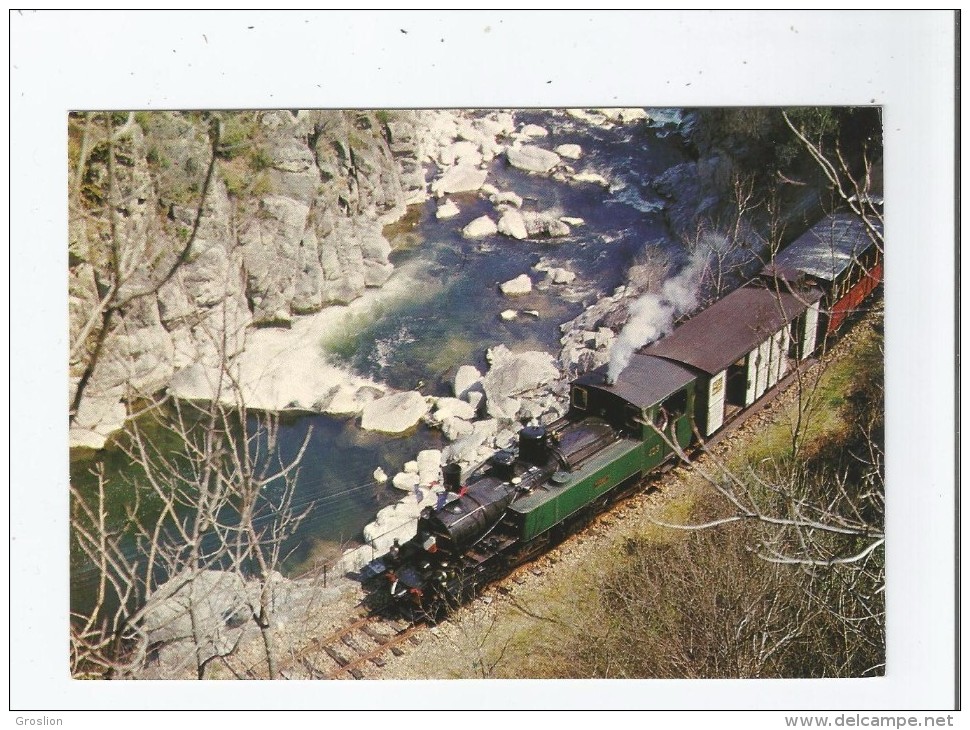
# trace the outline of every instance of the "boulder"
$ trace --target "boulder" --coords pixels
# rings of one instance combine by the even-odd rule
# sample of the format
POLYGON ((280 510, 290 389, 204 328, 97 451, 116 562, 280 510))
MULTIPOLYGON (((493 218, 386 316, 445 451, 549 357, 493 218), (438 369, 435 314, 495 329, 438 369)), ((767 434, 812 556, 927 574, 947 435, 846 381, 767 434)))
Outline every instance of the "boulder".
POLYGON ((518 316, 518 311, 513 309, 508 309, 500 312, 500 318, 504 321, 510 321, 515 320, 518 316))
POLYGON ((561 268, 552 268, 548 273, 549 279, 554 284, 567 284, 571 283, 576 279, 576 275, 574 272, 561 268))
POLYGON ((503 396, 494 395, 486 398, 486 410, 489 416, 497 419, 512 420, 516 419, 522 404, 519 399, 503 396))
POLYGON ((561 163, 561 159, 556 153, 531 145, 521 145, 523 146, 512 147, 506 150, 506 157, 512 166, 525 171, 544 174, 549 172, 555 167, 561 163))
POLYGON ((568 236, 571 232, 569 226, 564 223, 559 219, 548 213, 534 213, 531 212, 522 214, 524 219, 528 233, 530 237, 559 237, 568 236))
POLYGON ((555 146, 555 151, 560 157, 573 160, 579 159, 582 154, 582 150, 579 144, 562 144, 556 147, 555 146))
POLYGON ((498 431, 498 421, 493 418, 472 423, 472 432, 458 439, 445 450, 445 457, 450 461, 456 461, 476 465, 489 455, 494 449, 489 445, 498 431))
POLYGON ((472 433, 474 429, 473 424, 466 420, 455 417, 451 417, 444 419, 441 423, 441 430, 446 439, 450 441, 456 441, 467 436, 472 433))
POLYGON ((489 216, 485 215, 475 219, 468 224, 463 228, 462 232, 465 237, 472 238, 484 237, 495 234, 498 229, 496 224, 489 216))
POLYGON ((579 217, 575 217, 561 216, 559 220, 568 225, 573 227, 577 227, 585 225, 585 220, 579 217))
POLYGON ((417 457, 419 477, 419 485, 424 486, 440 483, 441 479, 441 463, 442 451, 435 449, 421 450, 417 457))
POLYGON ((532 291, 532 282, 527 274, 523 274, 513 279, 500 284, 500 289, 505 296, 517 296, 527 294, 532 291))
POLYGON ((363 532, 365 540, 375 547, 375 552, 386 550, 396 537, 402 543, 416 535, 417 520, 424 507, 433 507, 437 501, 437 495, 440 490, 416 488, 419 495, 418 499, 407 497, 397 503, 381 509, 377 514, 374 521, 365 526, 363 532))
POLYGON ((559 371, 552 356, 545 352, 533 351, 516 354, 512 353, 503 345, 489 350, 487 355, 492 365, 482 383, 489 415, 513 418, 521 404, 513 397, 537 388, 559 378, 559 371))
POLYGON ((419 482, 419 477, 417 473, 403 472, 399 472, 393 477, 392 484, 395 488, 405 492, 411 492, 419 482))
POLYGON ((518 210, 507 210, 503 214, 498 223, 497 228, 498 232, 506 236, 519 240, 523 240, 529 237, 524 217, 518 210))
POLYGON ((460 210, 456 204, 448 198, 438 205, 436 212, 436 218, 439 220, 449 219, 455 217, 460 214, 460 210))
POLYGON ((373 473, 373 477, 375 481, 379 484, 385 484, 388 480, 388 476, 384 470, 379 466, 373 473))
POLYGON ((473 389, 479 390, 482 377, 482 373, 476 368, 470 365, 463 365, 459 367, 454 379, 453 386, 454 393, 457 398, 466 398, 467 394, 473 389))
POLYGON ((243 627, 252 617, 245 584, 239 574, 215 570, 199 570, 180 573, 160 586, 148 600, 144 608, 139 630, 149 644, 176 642, 184 643, 187 656, 197 649, 203 660, 230 651, 235 644, 243 627), (201 638, 198 645, 191 641, 181 641, 194 636, 201 638))
POLYGON ((432 192, 440 197, 447 194, 453 193, 477 191, 483 185, 488 172, 472 165, 460 164, 449 169, 439 178, 432 183, 431 188, 432 192))
POLYGON ((422 395, 415 391, 410 391, 386 396, 368 403, 364 406, 362 415, 361 428, 386 433, 402 433, 414 427, 427 413, 429 409, 428 403, 422 395))
POLYGON ((465 401, 457 398, 442 397, 437 400, 434 413, 434 418, 439 421, 443 421, 448 418, 455 417, 467 420, 473 419, 475 415, 475 409, 472 405, 465 401))
POLYGON ((524 136, 529 137, 544 137, 549 134, 548 130, 536 124, 527 124, 522 127, 519 133, 524 136))
POLYGON ((456 164, 463 165, 478 166, 482 161, 482 155, 479 148, 479 145, 472 141, 463 140, 451 144, 441 150, 438 158, 440 163, 445 166, 451 166, 456 164))

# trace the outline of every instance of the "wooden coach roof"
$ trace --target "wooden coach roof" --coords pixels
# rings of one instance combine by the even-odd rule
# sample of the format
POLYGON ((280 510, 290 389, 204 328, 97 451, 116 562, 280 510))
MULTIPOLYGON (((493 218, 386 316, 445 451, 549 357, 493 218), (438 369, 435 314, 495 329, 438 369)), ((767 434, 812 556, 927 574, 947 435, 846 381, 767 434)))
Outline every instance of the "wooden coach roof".
POLYGON ((667 359, 696 368, 712 376, 753 350, 804 311, 813 302, 820 298, 821 294, 816 288, 795 294, 787 291, 782 292, 749 284, 733 292, 682 324, 669 335, 643 349, 643 354, 667 359))
POLYGON ((595 369, 575 381, 579 385, 612 393, 641 409, 646 408, 663 400, 697 378, 696 372, 681 364, 664 358, 634 352, 628 365, 620 374, 615 383, 608 385, 605 381, 607 369, 605 365, 595 369))
POLYGON ((777 254, 774 260, 775 266, 784 269, 794 269, 824 281, 834 281, 856 260, 874 244, 867 232, 864 224, 854 215, 847 213, 829 215, 777 254))

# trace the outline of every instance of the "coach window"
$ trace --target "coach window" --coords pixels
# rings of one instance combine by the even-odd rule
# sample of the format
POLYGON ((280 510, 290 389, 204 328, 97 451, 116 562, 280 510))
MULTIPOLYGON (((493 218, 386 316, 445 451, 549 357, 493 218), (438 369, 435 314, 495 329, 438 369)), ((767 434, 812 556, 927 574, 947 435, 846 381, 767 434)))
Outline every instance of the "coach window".
POLYGON ((585 388, 582 388, 577 386, 573 388, 573 395, 572 399, 574 407, 581 410, 586 410, 588 406, 588 394, 585 388))
POLYGON ((681 390, 666 400, 664 406, 673 420, 687 412, 687 391, 681 390))

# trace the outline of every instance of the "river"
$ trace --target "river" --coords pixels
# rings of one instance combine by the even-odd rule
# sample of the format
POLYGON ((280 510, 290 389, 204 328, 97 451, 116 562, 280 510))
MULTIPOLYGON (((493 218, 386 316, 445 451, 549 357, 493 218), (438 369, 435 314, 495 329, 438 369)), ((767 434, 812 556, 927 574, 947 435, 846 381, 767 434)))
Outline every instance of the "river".
MULTIPOLYGON (((491 203, 474 194, 451 196, 462 212, 455 218, 438 221, 433 200, 412 211, 407 221, 389 230, 397 276, 410 276, 406 296, 389 300, 346 323, 343 333, 325 343, 330 357, 348 368, 399 389, 419 389, 427 395, 450 395, 450 381, 458 365, 473 364, 484 370, 486 349, 501 343, 516 351, 537 349, 559 354, 560 324, 577 316, 584 308, 622 283, 628 266, 646 247, 657 246, 677 256, 681 248, 664 225, 661 202, 651 190, 651 181, 686 158, 675 129, 681 115, 668 109, 651 113, 655 121, 597 126, 575 119, 563 111, 517 111, 517 123, 542 125, 550 134, 535 143, 547 149, 566 143, 580 144, 583 157, 570 164, 578 171, 597 172, 609 181, 609 188, 593 183, 566 182, 518 171, 499 157, 490 164, 488 182, 502 191, 513 191, 524 199, 524 210, 549 211, 585 221, 567 237, 545 241, 518 241, 498 235, 482 239, 466 239, 460 231, 470 220, 495 210, 491 203), (526 272, 539 279, 532 267, 542 259, 578 275, 570 287, 551 287, 511 300, 501 295, 497 284, 526 272), (538 313, 504 322, 498 314, 511 307, 538 313)), ((373 474, 377 467, 392 475, 423 448, 440 448, 444 442, 439 432, 423 428, 397 439, 360 430, 358 420, 309 415, 284 417, 280 438, 282 457, 295 453, 310 430, 310 443, 301 466, 295 499, 297 506, 312 507, 292 545, 288 568, 296 573, 317 561, 334 558, 342 548, 362 540, 361 530, 380 507, 401 496, 392 487, 375 484, 373 474)), ((113 487, 113 511, 120 515, 130 466, 114 438, 103 452, 71 454, 71 481, 86 492, 94 486, 87 472, 96 462, 103 462, 113 487)), ((92 588, 92 573, 76 548, 72 554, 72 605, 86 604, 92 588)))

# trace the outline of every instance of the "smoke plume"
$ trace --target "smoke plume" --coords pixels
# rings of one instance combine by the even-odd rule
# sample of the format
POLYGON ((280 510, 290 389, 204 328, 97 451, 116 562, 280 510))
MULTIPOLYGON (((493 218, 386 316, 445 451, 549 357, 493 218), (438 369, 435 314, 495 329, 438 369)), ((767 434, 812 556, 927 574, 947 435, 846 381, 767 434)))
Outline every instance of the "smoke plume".
POLYGON ((687 264, 677 275, 665 281, 659 293, 649 292, 641 296, 630 305, 630 318, 614 342, 607 373, 608 382, 613 383, 628 364, 633 354, 637 349, 654 341, 671 331, 676 318, 693 310, 698 306, 702 280, 710 251, 706 248, 694 251, 687 264))

